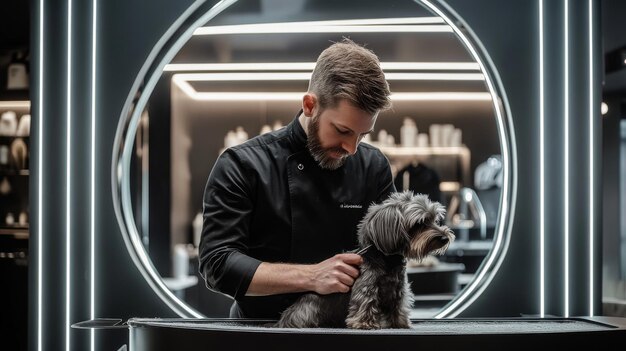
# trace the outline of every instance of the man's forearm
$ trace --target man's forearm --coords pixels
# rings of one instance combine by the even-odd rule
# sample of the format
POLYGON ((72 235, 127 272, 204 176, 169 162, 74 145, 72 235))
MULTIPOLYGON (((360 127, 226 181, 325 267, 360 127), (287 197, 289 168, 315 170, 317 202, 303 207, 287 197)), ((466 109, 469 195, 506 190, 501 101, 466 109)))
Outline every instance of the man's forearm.
POLYGON ((288 293, 303 292, 312 290, 311 279, 311 266, 307 265, 291 264, 271 263, 263 262, 257 269, 249 286, 246 295, 249 296, 259 296, 288 293))
POLYGON ((362 263, 362 257, 352 253, 345 253, 336 255, 319 263, 311 265, 270 263, 263 262, 259 265, 246 292, 246 296, 257 296, 312 291, 320 294, 343 293, 348 292, 359 274, 358 266, 362 263))

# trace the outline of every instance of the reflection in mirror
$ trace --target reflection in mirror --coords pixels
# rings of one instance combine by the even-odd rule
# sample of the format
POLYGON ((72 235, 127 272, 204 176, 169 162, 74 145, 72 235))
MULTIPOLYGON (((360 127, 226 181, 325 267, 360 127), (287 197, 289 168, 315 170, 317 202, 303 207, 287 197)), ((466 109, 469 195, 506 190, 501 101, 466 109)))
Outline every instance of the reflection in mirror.
POLYGON ((459 294, 475 277, 491 248, 500 207, 503 172, 501 141, 492 98, 485 84, 485 76, 459 38, 445 22, 414 1, 371 2, 355 1, 303 1, 277 1, 238 2, 198 29, 165 69, 147 104, 136 132, 134 152, 130 171, 134 218, 142 243, 168 288, 189 305, 206 316, 227 316, 232 301, 228 297, 209 291, 198 273, 198 247, 202 222, 202 198, 207 178, 218 156, 224 149, 289 124, 300 109, 302 95, 306 92, 311 71, 319 53, 331 43, 346 37, 365 45, 379 56, 391 88, 393 108, 379 116, 373 133, 363 141, 378 147, 389 159, 397 190, 410 189, 427 195, 448 207, 446 221, 458 238, 444 256, 408 263, 409 278, 416 298, 412 317, 432 317, 459 294))

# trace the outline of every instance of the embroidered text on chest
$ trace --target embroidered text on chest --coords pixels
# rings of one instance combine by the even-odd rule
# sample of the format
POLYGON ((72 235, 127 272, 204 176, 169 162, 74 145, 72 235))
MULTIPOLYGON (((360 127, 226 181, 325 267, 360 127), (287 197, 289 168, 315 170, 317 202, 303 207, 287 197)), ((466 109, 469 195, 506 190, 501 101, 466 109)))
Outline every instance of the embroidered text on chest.
POLYGON ((341 203, 340 208, 345 209, 360 209, 364 206, 357 204, 342 204, 341 203))

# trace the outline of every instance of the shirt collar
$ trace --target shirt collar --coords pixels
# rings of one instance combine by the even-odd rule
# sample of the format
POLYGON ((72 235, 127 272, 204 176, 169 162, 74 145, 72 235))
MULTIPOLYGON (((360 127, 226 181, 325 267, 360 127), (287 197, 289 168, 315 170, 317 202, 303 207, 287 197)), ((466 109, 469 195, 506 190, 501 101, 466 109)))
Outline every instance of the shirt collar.
POLYGON ((302 114, 303 110, 301 109, 296 115, 294 119, 288 126, 292 142, 293 142, 294 146, 298 148, 302 148, 306 147, 307 141, 307 136, 299 120, 299 116, 302 114))

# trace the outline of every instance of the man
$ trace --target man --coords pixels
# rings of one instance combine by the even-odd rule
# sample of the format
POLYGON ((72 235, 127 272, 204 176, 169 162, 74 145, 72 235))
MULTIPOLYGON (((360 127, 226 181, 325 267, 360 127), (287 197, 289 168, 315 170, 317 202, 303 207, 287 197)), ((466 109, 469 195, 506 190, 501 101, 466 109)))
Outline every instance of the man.
POLYGON ((233 297, 235 301, 231 309, 231 317, 262 318, 274 319, 302 293, 308 291, 324 294, 348 292, 359 273, 358 267, 363 259, 358 255, 344 252, 355 249, 357 226, 370 204, 384 200, 395 189, 388 161, 378 149, 359 141, 373 130, 379 111, 390 108, 390 92, 376 55, 346 38, 323 51, 319 57, 306 93, 302 100, 302 109, 288 126, 277 131, 256 137, 241 145, 227 149, 218 159, 209 177, 204 196, 202 239, 200 245, 200 270, 209 288, 233 297))

